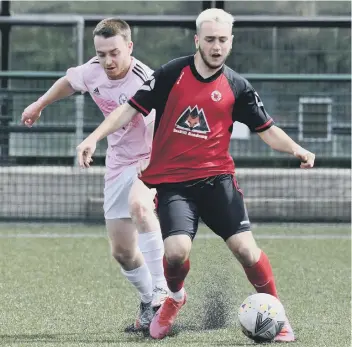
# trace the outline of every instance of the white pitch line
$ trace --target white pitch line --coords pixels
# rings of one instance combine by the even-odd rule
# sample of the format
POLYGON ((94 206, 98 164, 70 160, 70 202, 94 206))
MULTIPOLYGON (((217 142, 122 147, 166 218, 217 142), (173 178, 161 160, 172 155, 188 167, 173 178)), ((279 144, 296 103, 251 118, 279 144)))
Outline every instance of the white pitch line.
MULTIPOLYGON (((86 238, 107 238, 106 234, 100 233, 66 233, 68 234, 60 233, 22 233, 20 234, 0 234, 0 239, 50 239, 71 238, 75 239, 86 238)), ((262 234, 254 235, 256 239, 264 239, 285 240, 289 239, 316 240, 314 239, 323 240, 351 240, 351 235, 343 234, 306 234, 308 235, 290 234, 281 235, 279 234, 262 234)), ((196 239, 220 239, 220 237, 212 233, 208 233, 204 234, 200 233, 201 234, 196 235, 196 239)))
POLYGON ((104 238, 108 237, 104 234, 100 233, 70 233, 66 234, 54 233, 51 234, 47 233, 22 233, 20 234, 0 234, 0 238, 5 239, 17 238, 22 239, 28 238, 41 239, 39 238, 46 239, 51 239, 70 238, 104 238))
MULTIPOLYGON (((254 233, 255 240, 256 239, 269 239, 284 240, 289 239, 296 240, 294 239, 312 240, 317 239, 322 240, 347 239, 351 239, 351 235, 343 234, 315 234, 302 235, 292 234, 288 235, 288 234, 284 235, 276 234, 262 234, 257 235, 254 233)), ((216 235, 212 234, 204 234, 200 235, 197 235, 196 238, 207 239, 211 239, 217 237, 216 235)))

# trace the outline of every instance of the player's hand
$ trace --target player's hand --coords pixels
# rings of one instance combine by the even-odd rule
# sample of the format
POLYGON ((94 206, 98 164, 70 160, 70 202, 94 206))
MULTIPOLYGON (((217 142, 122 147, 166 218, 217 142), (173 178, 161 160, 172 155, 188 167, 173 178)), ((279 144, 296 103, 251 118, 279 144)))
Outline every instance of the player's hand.
POLYGON ((300 160, 301 162, 300 168, 313 168, 315 159, 315 154, 310 152, 303 149, 300 149, 294 153, 294 156, 300 160))
POLYGON ((78 162, 80 167, 83 168, 89 168, 91 163, 93 162, 92 157, 96 149, 96 141, 92 140, 88 137, 80 144, 76 147, 78 162))
POLYGON ((143 159, 138 162, 137 171, 138 177, 141 177, 142 174, 145 169, 149 166, 150 158, 146 159, 143 159))
POLYGON ((36 101, 30 105, 23 111, 22 115, 21 122, 28 127, 32 127, 33 124, 39 119, 41 115, 42 109, 38 101, 36 101))

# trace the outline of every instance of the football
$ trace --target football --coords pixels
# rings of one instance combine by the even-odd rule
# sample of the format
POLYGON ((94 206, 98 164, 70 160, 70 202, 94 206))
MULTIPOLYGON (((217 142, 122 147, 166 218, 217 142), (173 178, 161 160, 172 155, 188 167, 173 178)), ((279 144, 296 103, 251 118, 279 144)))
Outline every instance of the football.
POLYGON ((238 317, 242 331, 248 337, 256 342, 270 342, 279 334, 284 325, 285 319, 285 311, 283 306, 277 298, 268 294, 261 293, 257 293, 246 298, 239 308, 238 317))

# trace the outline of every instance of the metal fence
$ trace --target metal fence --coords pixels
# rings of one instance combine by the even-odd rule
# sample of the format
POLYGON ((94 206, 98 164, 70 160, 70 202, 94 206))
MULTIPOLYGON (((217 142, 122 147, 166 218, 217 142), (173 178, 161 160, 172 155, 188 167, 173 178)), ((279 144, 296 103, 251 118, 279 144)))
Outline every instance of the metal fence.
MULTIPOLYGON (((351 179, 350 175, 351 139, 351 70, 350 22, 340 17, 307 19, 287 17, 281 19, 266 17, 256 20, 240 17, 237 22, 233 54, 227 63, 248 78, 261 96, 268 111, 280 127, 301 144, 317 154, 317 169, 310 172, 294 169, 298 162, 270 149, 255 135, 249 135, 245 130, 236 128, 230 149, 236 163, 239 181, 245 192, 249 213, 253 221, 315 221, 348 222, 351 217, 351 179)), ((13 71, 0 73, 0 78, 7 80, 7 88, 0 88, 1 118, 9 120, 0 127, 1 156, 0 179, 0 220, 102 221, 102 202, 105 142, 100 143, 96 154, 95 167, 84 173, 74 167, 75 148, 82 138, 95 128, 104 118, 89 96, 75 96, 45 108, 40 124, 30 129, 19 125, 20 115, 25 107, 45 92, 64 72, 13 71)), ((151 22, 157 18, 131 17, 129 21, 136 24, 134 31, 136 48, 139 40, 145 39, 156 25, 169 25, 181 18, 175 16, 167 19, 159 17, 160 23, 151 22), (147 25, 142 31, 138 25, 147 25)), ((171 27, 167 30, 179 30, 182 38, 185 42, 183 55, 192 53, 193 16, 183 17, 183 29, 171 27)), ((171 42, 166 42, 157 49, 166 53, 164 58, 170 58, 171 42)), ((91 41, 86 28, 85 51, 87 56, 91 41)), ((86 25, 94 25, 100 18, 96 17, 84 19, 86 25)), ((148 51, 142 53, 147 59, 152 59, 148 51)), ((76 65, 72 56, 66 64, 76 65)))
MULTIPOLYGON (((351 105, 350 101, 351 89, 350 77, 346 75, 272 75, 248 74, 247 77, 261 96, 267 110, 272 116, 277 124, 296 140, 316 153, 318 157, 328 160, 349 159, 351 155, 351 138, 350 134, 351 126, 351 105)), ((40 162, 40 158, 57 157, 66 158, 66 164, 73 164, 75 146, 80 142, 82 135, 92 131, 104 118, 88 94, 84 98, 84 103, 76 103, 78 95, 50 106, 43 111, 43 116, 36 127, 29 129, 20 126, 20 119, 23 109, 45 92, 48 87, 55 81, 54 76, 60 78, 61 73, 33 73, 29 74, 19 73, 1 73, 10 77, 10 89, 0 91, 0 97, 6 105, 7 115, 11 120, 8 127, 3 127, 1 133, 5 136, 9 135, 8 151, 9 163, 23 163, 22 157, 30 164, 30 157, 40 162)), ((286 156, 263 145, 257 136, 242 136, 234 137, 231 144, 230 151, 234 158, 240 159, 245 158, 249 159, 264 156, 271 158, 286 156)), ((106 143, 102 141, 96 153, 97 157, 104 157, 105 153, 106 143)))

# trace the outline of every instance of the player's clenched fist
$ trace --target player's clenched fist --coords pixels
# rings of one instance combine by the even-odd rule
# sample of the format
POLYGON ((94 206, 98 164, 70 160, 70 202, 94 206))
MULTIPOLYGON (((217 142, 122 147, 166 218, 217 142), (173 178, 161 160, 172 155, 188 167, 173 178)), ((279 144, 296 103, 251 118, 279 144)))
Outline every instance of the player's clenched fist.
POLYGON ((38 120, 41 114, 42 110, 42 108, 39 102, 37 101, 30 105, 23 111, 22 115, 21 122, 27 126, 30 127, 38 120))
POLYGON ((295 152, 294 154, 299 160, 300 158, 301 163, 300 167, 303 168, 313 168, 314 166, 315 158, 315 154, 308 151, 302 149, 295 152))
POLYGON ((77 155, 79 166, 83 168, 88 168, 90 167, 90 163, 93 162, 92 157, 96 149, 96 141, 86 138, 81 144, 77 146, 76 151, 77 149, 77 155))

